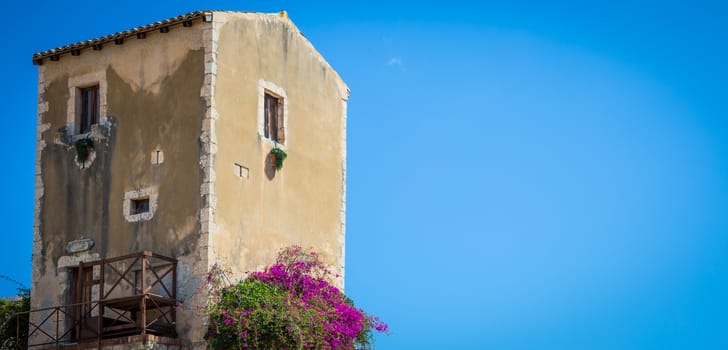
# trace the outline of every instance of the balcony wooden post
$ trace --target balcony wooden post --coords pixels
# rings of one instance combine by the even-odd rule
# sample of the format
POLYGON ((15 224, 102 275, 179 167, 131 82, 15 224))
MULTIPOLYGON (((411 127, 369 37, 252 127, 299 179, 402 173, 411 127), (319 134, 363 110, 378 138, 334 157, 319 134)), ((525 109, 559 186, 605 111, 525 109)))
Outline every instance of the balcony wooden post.
MULTIPOLYGON (((56 342, 56 348, 59 348, 60 335, 59 330, 59 317, 60 311, 59 313, 60 306, 53 311, 56 313, 56 330, 55 334, 56 342)), ((15 340, 18 341, 18 339, 15 340)))
POLYGON ((102 260, 100 264, 99 283, 99 298, 100 300, 105 299, 104 291, 105 281, 105 260, 102 260))
POLYGON ((100 315, 97 318, 97 339, 98 345, 97 349, 101 350, 103 335, 103 303, 100 299, 97 304, 99 308, 98 314, 100 315))
POLYGON ((143 340, 146 334, 146 326, 147 328, 146 321, 147 323, 146 314, 146 299, 144 295, 143 294, 140 301, 141 317, 141 337, 143 340))
POLYGON ((146 333, 146 302, 145 298, 146 292, 146 288, 145 284, 146 280, 146 267, 148 260, 146 252, 144 252, 141 257, 142 257, 141 282, 141 288, 142 294, 140 303, 141 321, 141 334, 143 340, 146 333))
POLYGON ((177 300, 176 296, 177 288, 177 261, 175 260, 172 267, 173 268, 172 275, 172 297, 175 301, 175 305, 173 306, 171 312, 171 320, 173 324, 171 325, 175 336, 177 336, 176 329, 177 331, 176 324, 176 316, 177 300))

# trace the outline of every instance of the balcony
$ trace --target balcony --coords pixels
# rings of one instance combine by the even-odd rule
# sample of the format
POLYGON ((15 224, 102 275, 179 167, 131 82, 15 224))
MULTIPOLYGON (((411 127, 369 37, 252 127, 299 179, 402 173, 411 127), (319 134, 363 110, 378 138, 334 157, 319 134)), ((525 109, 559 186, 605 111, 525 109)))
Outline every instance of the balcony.
POLYGON ((82 262, 71 270, 72 282, 69 301, 66 305, 35 309, 17 315, 18 335, 25 326, 28 331, 28 349, 61 348, 85 348, 91 345, 96 349, 108 344, 118 344, 125 339, 132 340, 164 339, 173 343, 177 339, 176 326, 176 308, 179 302, 176 298, 177 280, 177 260, 150 252, 143 252, 90 262, 82 262))

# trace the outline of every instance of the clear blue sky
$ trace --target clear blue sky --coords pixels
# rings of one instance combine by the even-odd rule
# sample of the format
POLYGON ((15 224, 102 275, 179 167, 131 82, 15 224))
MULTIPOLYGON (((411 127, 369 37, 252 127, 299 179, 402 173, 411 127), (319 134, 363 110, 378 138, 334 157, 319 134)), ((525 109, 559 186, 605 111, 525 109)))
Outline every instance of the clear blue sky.
MULTIPOLYGON (((99 36, 198 9, 223 9, 273 12, 284 9, 351 87, 348 132, 347 291, 359 305, 390 323, 393 334, 378 339, 379 349, 728 349, 728 7, 717 2, 619 2, 481 2, 443 1, 436 5, 375 0, 358 2, 196 1, 107 2, 103 1, 16 1, 5 4, 2 63, 4 108, 5 198, 0 203, 5 234, 0 253, 0 272, 29 283, 32 235, 36 68, 30 64, 33 52, 99 36)), ((0 280, 0 295, 12 294, 14 285, 0 280)))

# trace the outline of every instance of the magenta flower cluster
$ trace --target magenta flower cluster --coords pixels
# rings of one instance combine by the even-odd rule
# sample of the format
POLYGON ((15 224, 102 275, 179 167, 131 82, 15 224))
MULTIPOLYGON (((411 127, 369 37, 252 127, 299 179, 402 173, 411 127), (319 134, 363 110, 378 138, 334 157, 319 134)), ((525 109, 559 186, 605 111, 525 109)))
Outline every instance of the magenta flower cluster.
MULTIPOLYGON (((368 349, 372 344, 372 331, 388 332, 387 324, 355 307, 352 301, 328 281, 332 275, 315 252, 294 246, 282 250, 274 264, 261 271, 251 273, 248 278, 235 285, 210 290, 214 301, 208 309, 211 325, 208 336, 213 346, 242 348, 315 349, 368 349)), ((207 282, 214 286, 217 279, 212 272, 207 282)))

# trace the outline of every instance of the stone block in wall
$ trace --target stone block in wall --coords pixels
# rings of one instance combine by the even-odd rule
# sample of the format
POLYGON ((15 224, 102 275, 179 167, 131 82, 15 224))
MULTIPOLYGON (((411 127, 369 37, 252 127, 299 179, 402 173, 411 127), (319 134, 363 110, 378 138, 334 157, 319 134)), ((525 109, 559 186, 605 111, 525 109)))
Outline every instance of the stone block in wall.
POLYGON ((89 250, 94 247, 94 241, 89 238, 82 238, 68 242, 66 249, 67 253, 71 254, 89 250))

